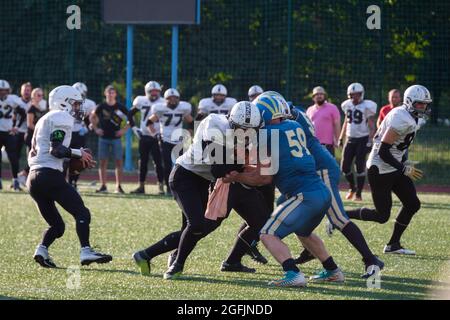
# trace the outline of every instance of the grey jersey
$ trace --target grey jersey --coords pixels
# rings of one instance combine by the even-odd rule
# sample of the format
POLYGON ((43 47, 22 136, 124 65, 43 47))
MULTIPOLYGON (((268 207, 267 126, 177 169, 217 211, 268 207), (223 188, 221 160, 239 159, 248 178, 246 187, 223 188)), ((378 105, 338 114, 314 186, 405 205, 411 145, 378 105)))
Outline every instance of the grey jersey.
POLYGON ((212 113, 221 114, 228 114, 232 108, 237 102, 237 100, 233 98, 229 97, 226 97, 224 102, 222 104, 218 105, 214 102, 212 98, 205 98, 201 100, 200 100, 198 109, 199 113, 202 113, 207 115, 212 113))
POLYGON ((192 111, 192 107, 190 103, 184 101, 180 101, 176 108, 173 109, 168 107, 166 102, 161 104, 157 104, 153 105, 152 109, 152 113, 156 115, 159 119, 161 136, 163 141, 174 144, 178 144, 182 138, 182 130, 183 118, 188 115, 190 115, 192 111))
POLYGON ((0 100, 0 132, 9 132, 13 127, 13 113, 16 108, 21 107, 21 100, 18 96, 14 95, 8 95, 4 100, 0 100))
POLYGON ((62 173, 64 159, 59 159, 50 154, 51 144, 51 137, 56 134, 63 135, 63 144, 65 147, 69 147, 71 141, 74 119, 68 112, 55 110, 46 114, 37 122, 33 136, 31 149, 28 158, 28 163, 30 167, 30 170, 41 168, 49 168, 61 171, 62 173))
POLYGON ((367 169, 374 165, 377 166, 381 174, 388 173, 396 171, 396 169, 383 161, 378 154, 380 148, 382 139, 386 132, 390 129, 394 130, 399 136, 390 149, 391 153, 395 159, 401 162, 404 155, 409 146, 412 142, 415 136, 417 131, 420 127, 416 118, 415 118, 408 112, 404 106, 400 106, 390 111, 379 127, 374 138, 374 144, 370 154, 369 155, 367 163, 367 169))
POLYGON ((368 118, 374 116, 377 111, 377 104, 370 100, 364 100, 356 106, 353 104, 351 98, 342 103, 341 107, 346 116, 347 120, 346 135, 348 137, 357 138, 364 137, 369 135, 368 118))
POLYGON ((176 160, 176 163, 188 170, 210 181, 215 180, 211 172, 211 160, 205 155, 204 159, 203 150, 204 142, 213 142, 220 144, 224 144, 227 130, 231 130, 228 120, 225 115, 211 114, 204 119, 198 126, 194 136, 193 141, 188 150, 176 160))
MULTIPOLYGON (((89 114, 93 112, 95 110, 96 106, 95 102, 94 101, 86 98, 83 104, 83 108, 87 118, 88 116, 89 118, 89 114)), ((76 119, 77 120, 74 120, 73 132, 79 132, 83 126, 84 128, 85 126, 85 125, 84 121, 76 119)))
MULTIPOLYGON (((140 119, 140 128, 143 136, 152 136, 151 132, 147 129, 147 121, 149 117, 153 114, 152 110, 152 106, 158 104, 164 104, 165 100, 161 97, 155 101, 151 101, 147 96, 137 96, 133 102, 133 106, 139 110, 141 115, 140 119)), ((157 121, 154 125, 156 132, 160 132, 160 125, 157 121)))

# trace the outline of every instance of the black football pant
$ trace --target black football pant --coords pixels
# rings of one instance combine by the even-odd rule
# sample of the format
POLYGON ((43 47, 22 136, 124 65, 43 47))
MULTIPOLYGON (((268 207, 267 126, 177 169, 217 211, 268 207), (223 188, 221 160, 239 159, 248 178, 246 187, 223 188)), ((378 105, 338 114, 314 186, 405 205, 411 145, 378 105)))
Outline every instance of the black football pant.
POLYGON ((343 174, 344 172, 345 177, 349 183, 350 190, 354 191, 359 197, 361 194, 364 186, 366 173, 366 156, 369 151, 367 146, 368 140, 368 136, 364 137, 358 138, 353 138, 349 137, 344 147, 342 158, 341 167, 343 174), (357 180, 356 187, 355 184, 354 176, 352 172, 352 164, 354 160, 355 162, 357 180))
MULTIPOLYGON (((151 154, 157 175, 158 182, 162 183, 164 180, 164 170, 162 164, 161 150, 160 148, 158 139, 154 137, 148 136, 142 136, 139 142, 139 152, 140 156, 139 167, 139 180, 141 183, 145 182, 148 170, 148 164, 151 154)), ((170 176, 170 170, 169 173, 170 176)))
MULTIPOLYGON (((0 149, 4 146, 10 162, 12 174, 13 178, 17 178, 19 167, 19 161, 17 151, 16 136, 8 134, 10 133, 8 132, 2 132, 4 131, 0 132, 0 149)), ((2 166, 1 151, 0 154, 0 177, 1 179, 2 166)))
POLYGON ((172 155, 172 151, 176 144, 169 143, 164 141, 163 140, 161 146, 162 150, 162 154, 164 170, 164 180, 168 191, 169 189, 170 191, 169 175, 170 176, 173 166, 172 155))
POLYGON ((48 248, 56 239, 63 236, 65 229, 65 224, 56 206, 56 202, 73 216, 76 222, 76 231, 82 248, 90 245, 89 240, 91 214, 84 204, 83 200, 75 189, 67 183, 62 172, 47 167, 42 169, 33 170, 28 174, 27 187, 31 196, 35 202, 40 213, 50 227, 44 232, 42 244, 48 248))
MULTIPOLYGON (((83 148, 86 147, 86 135, 82 136, 77 132, 72 132, 72 137, 70 145, 70 148, 77 149, 83 148)), ((77 182, 79 178, 80 174, 70 174, 70 172, 69 171, 69 176, 68 178, 71 185, 77 182)), ((68 165, 65 166, 65 172, 68 168, 68 165)))

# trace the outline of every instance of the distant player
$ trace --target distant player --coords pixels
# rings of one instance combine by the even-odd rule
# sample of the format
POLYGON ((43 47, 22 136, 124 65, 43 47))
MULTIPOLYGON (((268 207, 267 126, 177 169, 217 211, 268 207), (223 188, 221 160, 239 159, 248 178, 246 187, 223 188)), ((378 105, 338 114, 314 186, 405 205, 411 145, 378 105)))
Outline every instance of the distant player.
POLYGON ((50 112, 43 116, 36 125, 32 141, 32 146, 28 159, 30 170, 27 182, 27 186, 31 196, 35 202, 40 213, 45 220, 49 224, 49 228, 45 231, 42 241, 37 247, 33 259, 43 267, 50 268, 57 268, 49 254, 48 249, 53 242, 64 234, 65 224, 57 208, 56 203, 66 210, 75 218, 77 234, 81 245, 80 261, 82 265, 88 265, 94 262, 99 263, 106 263, 112 260, 112 256, 95 252, 90 246, 90 223, 91 215, 80 196, 71 185, 67 183, 63 174, 63 162, 65 158, 72 158, 81 159, 86 167, 93 167, 95 162, 90 154, 80 149, 73 149, 69 147, 75 118, 80 120, 84 115, 82 110, 83 98, 77 90, 70 86, 60 86, 51 91, 49 98, 49 104, 50 112))
POLYGON ((302 127, 298 123, 291 120, 284 120, 284 113, 287 103, 282 96, 274 92, 265 92, 254 101, 261 113, 268 134, 267 143, 271 154, 270 158, 272 162, 279 161, 279 170, 273 175, 264 175, 258 170, 243 173, 233 172, 226 177, 235 181, 252 185, 260 183, 267 184, 273 180, 277 187, 287 200, 277 207, 261 231, 261 240, 272 255, 282 266, 285 273, 283 278, 270 282, 274 286, 302 287, 307 285, 307 281, 296 265, 291 255, 288 246, 281 240, 294 232, 299 239, 322 263, 325 270, 310 279, 317 281, 338 282, 344 282, 344 275, 326 250, 322 241, 312 232, 320 223, 331 203, 330 193, 316 172, 314 159, 307 148, 305 134, 302 127), (279 135, 276 143, 278 154, 273 150, 271 135, 279 135))
MULTIPOLYGON (((25 109, 22 108, 22 103, 19 97, 15 95, 11 95, 11 88, 9 84, 6 80, 0 80, 0 149, 4 146, 10 162, 13 179, 12 182, 12 188, 16 191, 21 191, 20 184, 18 180, 19 161, 17 151, 17 135, 22 124, 26 119, 26 114, 25 109), (13 118, 15 112, 19 116, 17 123, 13 118)), ((1 152, 0 155, 0 190, 3 188, 1 178, 1 152)))
MULTIPOLYGON (((83 120, 75 119, 73 128, 72 137, 70 148, 78 149, 86 146, 87 135, 89 131, 89 117, 88 115, 94 111, 96 107, 96 103, 94 101, 87 98, 88 89, 86 85, 81 82, 77 82, 72 87, 78 90, 84 99, 84 103, 83 107, 84 111, 87 115, 83 120)), ((79 178, 79 174, 69 174, 69 183, 77 189, 77 182, 79 178)))
POLYGON ((149 157, 151 154, 157 175, 160 196, 164 194, 164 173, 162 163, 160 145, 160 123, 156 121, 153 125, 156 133, 151 133, 147 127, 147 122, 152 113, 152 106, 158 104, 162 104, 166 101, 161 96, 161 87, 159 83, 155 81, 150 81, 145 86, 145 96, 137 96, 133 102, 133 106, 130 110, 128 116, 132 130, 139 140, 139 153, 140 157, 139 164, 139 187, 131 192, 135 194, 145 194, 145 184, 148 168, 149 157), (134 120, 134 116, 140 111, 140 126, 137 127, 134 120))
POLYGON ((345 114, 344 122, 339 141, 341 147, 346 136, 347 139, 343 150, 341 168, 349 184, 349 191, 345 198, 348 200, 362 201, 362 191, 364 186, 366 173, 365 164, 367 154, 370 150, 375 130, 375 116, 377 111, 377 107, 376 103, 370 100, 364 99, 364 87, 358 83, 351 83, 347 90, 347 94, 349 99, 342 103, 341 107, 345 114), (355 161, 356 173, 356 186, 352 167, 353 160, 355 161))
POLYGON ((164 179, 166 186, 166 195, 170 196, 171 192, 169 184, 169 176, 173 166, 172 152, 176 145, 183 143, 183 137, 181 134, 181 130, 183 127, 183 122, 189 124, 193 124, 192 107, 190 103, 184 101, 180 101, 180 95, 177 89, 170 88, 164 92, 164 103, 152 105, 151 115, 147 121, 147 125, 149 132, 153 135, 157 135, 157 130, 154 125, 159 122, 162 142, 162 156, 164 164, 164 179))
POLYGON ((198 113, 195 121, 200 121, 208 115, 212 113, 219 114, 229 114, 231 109, 237 102, 237 100, 233 98, 227 96, 228 94, 227 88, 221 84, 216 84, 212 89, 211 93, 212 97, 200 100, 198 108, 198 113))
POLYGON ((419 120, 429 115, 431 111, 429 105, 432 101, 430 93, 424 86, 414 85, 405 90, 403 105, 390 111, 381 124, 374 138, 374 145, 367 162, 368 176, 375 209, 362 208, 348 212, 349 218, 367 221, 373 221, 384 224, 389 220, 392 207, 392 192, 399 198, 402 204, 396 220, 391 238, 384 248, 384 254, 395 254, 414 255, 415 251, 403 248, 400 242, 402 235, 408 226, 415 213, 419 211, 421 205, 413 181, 422 178, 423 172, 406 162, 405 155, 417 132, 420 127, 419 120))
POLYGON ((250 102, 253 102, 258 96, 264 92, 262 88, 261 87, 257 85, 254 85, 250 87, 248 91, 248 97, 250 102))

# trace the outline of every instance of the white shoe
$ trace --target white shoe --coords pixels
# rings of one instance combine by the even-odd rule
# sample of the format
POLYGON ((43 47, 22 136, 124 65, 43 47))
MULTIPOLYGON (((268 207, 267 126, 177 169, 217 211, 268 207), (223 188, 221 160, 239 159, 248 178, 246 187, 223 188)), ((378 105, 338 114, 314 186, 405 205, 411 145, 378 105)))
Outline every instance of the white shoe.
POLYGON ((89 265, 92 263, 107 263, 111 261, 112 261, 112 256, 107 254, 104 254, 96 252, 90 247, 85 247, 81 249, 80 256, 81 265, 89 265))
POLYGON ((46 268, 56 268, 56 264, 53 261, 49 255, 47 247, 44 246, 40 244, 37 247, 33 257, 35 261, 43 267, 46 268))
POLYGON ((386 245, 384 248, 383 253, 386 254, 390 254, 409 255, 416 255, 416 252, 412 250, 403 248, 400 244, 394 244, 390 245, 386 245))
POLYGON ((275 280, 269 282, 269 286, 284 287, 306 287, 307 285, 307 281, 303 273, 299 272, 289 271, 285 272, 285 273, 283 278, 275 280))
POLYGON ((18 179, 20 186, 24 187, 25 189, 26 187, 27 176, 25 175, 18 175, 18 179))

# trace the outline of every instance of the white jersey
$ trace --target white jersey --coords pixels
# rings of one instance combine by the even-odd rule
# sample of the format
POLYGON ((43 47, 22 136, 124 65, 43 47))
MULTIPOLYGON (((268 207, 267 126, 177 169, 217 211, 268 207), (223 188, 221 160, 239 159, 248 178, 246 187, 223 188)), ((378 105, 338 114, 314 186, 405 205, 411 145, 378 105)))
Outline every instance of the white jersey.
POLYGON ((347 137, 356 138, 365 137, 369 135, 368 118, 374 116, 377 111, 377 104, 370 100, 364 100, 355 106, 350 98, 342 103, 341 107, 345 114, 347 119, 346 135, 347 137))
POLYGON ((49 168, 61 171, 62 173, 64 159, 59 159, 50 154, 51 144, 51 139, 52 135, 58 135, 63 138, 62 144, 66 147, 70 146, 74 121, 74 119, 68 112, 64 111, 54 110, 46 114, 37 122, 33 136, 31 149, 28 158, 28 163, 30 167, 30 170, 41 168, 49 168))
MULTIPOLYGON (((25 113, 27 113, 32 104, 31 100, 27 102, 25 101, 20 97, 19 96, 18 100, 20 107, 25 110, 25 113)), ((26 133, 27 131, 27 125, 26 116, 25 114, 25 119, 23 119, 23 121, 20 127, 18 127, 18 131, 22 133, 26 133)), ((17 117, 17 123, 18 123, 22 120, 19 114, 17 117)))
POLYGON ((204 142, 215 142, 221 144, 223 144, 226 138, 227 129, 231 129, 229 122, 225 115, 211 114, 201 121, 196 130, 192 143, 187 151, 176 160, 176 164, 177 164, 194 173, 208 180, 213 181, 214 178, 211 172, 211 161, 207 158, 203 159, 203 152, 204 142))
MULTIPOLYGON (((86 117, 89 117, 89 114, 93 112, 94 111, 96 107, 96 103, 92 100, 88 99, 85 99, 83 106, 84 111, 86 115, 86 117)), ((85 126, 85 125, 84 121, 77 119, 75 120, 74 121, 73 132, 79 132, 83 126, 84 128, 85 126)))
POLYGON ((0 100, 0 132, 9 132, 13 127, 13 113, 16 108, 21 108, 21 100, 18 96, 14 95, 8 95, 4 100, 0 100))
POLYGON ((381 141, 386 132, 390 129, 394 130, 399 136, 390 149, 391 153, 395 159, 401 162, 404 155, 409 146, 412 142, 420 125, 416 119, 408 112, 404 106, 395 108, 389 112, 385 119, 382 122, 374 138, 374 144, 370 154, 369 155, 367 163, 367 169, 374 165, 378 167, 380 174, 383 174, 393 172, 397 170, 382 160, 378 153, 381 146, 381 141))
MULTIPOLYGON (((140 110, 141 115, 140 126, 141 131, 143 136, 152 136, 151 132, 148 130, 147 125, 148 118, 152 115, 152 106, 158 104, 164 104, 165 100, 161 97, 155 101, 151 101, 147 96, 137 96, 133 102, 133 106, 140 110)), ((160 125, 157 121, 154 125, 156 132, 160 132, 160 125)))
POLYGON ((158 117, 160 125, 160 131, 162 139, 165 142, 176 144, 180 143, 182 136, 182 130, 181 132, 184 117, 191 114, 192 110, 192 107, 190 103, 184 101, 180 101, 176 108, 173 109, 168 107, 166 102, 161 104, 157 104, 153 105, 152 110, 152 114, 154 114, 158 117))
POLYGON ((227 115, 235 104, 238 103, 236 99, 230 97, 226 97, 223 103, 219 105, 218 105, 214 102, 212 98, 205 98, 201 100, 200 100, 198 108, 199 113, 202 113, 208 115, 212 113, 220 114, 224 114, 227 115))

